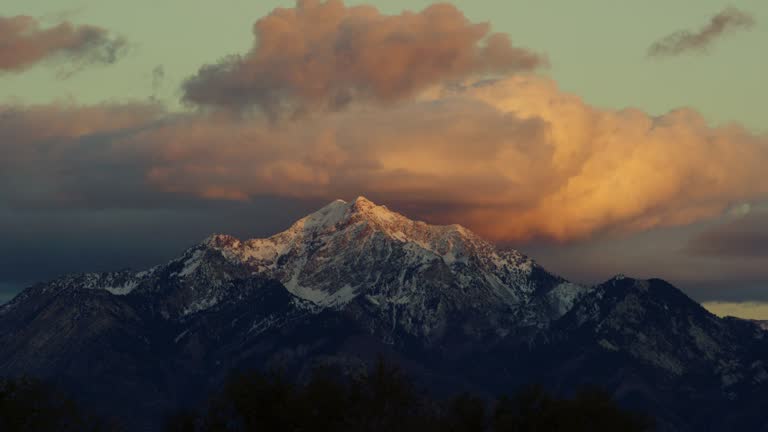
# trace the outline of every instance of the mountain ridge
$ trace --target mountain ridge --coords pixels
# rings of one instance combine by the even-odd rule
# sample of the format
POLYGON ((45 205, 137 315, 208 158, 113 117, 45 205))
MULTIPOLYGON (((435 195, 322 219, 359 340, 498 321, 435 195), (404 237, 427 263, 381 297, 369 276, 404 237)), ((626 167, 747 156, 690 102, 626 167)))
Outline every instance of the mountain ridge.
POLYGON ((406 365, 431 389, 466 389, 491 394, 536 380, 565 393, 585 383, 605 386, 626 402, 654 412, 670 430, 695 430, 709 423, 685 419, 704 405, 722 417, 716 420, 726 427, 745 424, 754 430, 765 425, 751 399, 768 397, 768 333, 752 323, 715 317, 672 285, 658 279, 640 280, 619 276, 589 288, 551 274, 520 252, 500 249, 458 225, 434 226, 412 220, 360 197, 350 203, 337 200, 266 239, 241 240, 227 235, 213 234, 168 263, 142 271, 70 275, 30 287, 0 309, 0 372, 54 376, 70 384, 89 382, 80 392, 102 404, 150 397, 154 402, 136 402, 142 412, 155 413, 175 400, 201 393, 188 385, 196 379, 215 387, 230 369, 282 367, 301 375, 317 364, 330 364, 351 370, 383 353, 406 365), (116 399, 99 400, 98 395, 111 385, 116 399))

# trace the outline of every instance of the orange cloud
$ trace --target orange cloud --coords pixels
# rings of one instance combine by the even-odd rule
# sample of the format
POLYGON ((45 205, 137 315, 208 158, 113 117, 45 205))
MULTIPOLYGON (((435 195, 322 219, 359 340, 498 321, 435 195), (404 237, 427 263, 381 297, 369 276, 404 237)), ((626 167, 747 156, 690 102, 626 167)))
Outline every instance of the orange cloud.
POLYGON ((762 176, 768 160, 768 139, 733 125, 712 128, 694 111, 684 108, 656 118, 634 109, 615 111, 593 108, 575 96, 561 92, 550 79, 526 76, 483 82, 443 92, 434 97, 386 107, 347 110, 292 123, 268 124, 258 120, 205 115, 170 115, 150 106, 40 107, 6 109, 0 113, 0 148, 5 156, 0 165, 3 201, 25 205, 59 203, 65 205, 122 206, 143 205, 160 200, 159 196, 195 196, 201 199, 243 200, 264 195, 326 200, 363 194, 436 222, 462 223, 487 236, 502 240, 524 240, 541 237, 565 241, 586 237, 603 230, 636 231, 662 226, 682 225, 719 215, 734 204, 768 197, 768 184, 762 176))
MULTIPOLYGON (((303 1, 289 9, 277 9, 254 26, 257 42, 251 52, 202 69, 185 84, 185 99, 191 103, 239 109, 257 106, 268 112, 318 110, 303 121, 268 123, 258 118, 235 118, 217 113, 171 114, 150 105, 77 107, 73 106, 0 107, 0 200, 15 206, 54 205, 121 207, 156 205, 171 196, 237 200, 266 195, 325 200, 363 195, 436 222, 460 223, 498 240, 525 240, 542 237, 563 241, 583 238, 605 230, 632 231, 690 223, 715 216, 737 203, 768 198, 768 185, 762 174, 768 163, 768 139, 734 125, 711 127, 695 110, 681 109, 656 118, 633 108, 619 111, 598 109, 561 90, 549 79, 531 74, 513 75, 542 65, 542 57, 511 45, 507 36, 491 33, 487 24, 471 24, 455 7, 442 3, 413 14, 384 15, 372 7, 347 7, 339 1, 303 1)), ((102 29, 64 24, 43 31, 32 18, 0 19, 0 40, 11 42, 0 46, 0 70, 16 70, 55 55, 84 56, 110 54, 112 46, 102 29)))
POLYGON ((663 226, 682 225, 719 215, 734 203, 768 197, 768 185, 762 177, 762 168, 768 161, 768 140, 735 125, 713 128, 694 110, 680 109, 656 118, 634 109, 611 111, 591 107, 577 97, 560 91, 552 80, 527 75, 473 85, 426 100, 386 108, 353 110, 273 128, 240 120, 191 120, 190 124, 168 126, 156 146, 175 149, 166 159, 158 159, 150 181, 175 192, 199 193, 212 187, 221 198, 276 194, 295 197, 328 199, 365 194, 382 202, 395 203, 433 221, 463 223, 488 236, 508 241, 543 237, 564 241, 583 238, 604 230, 634 231, 663 226))
POLYGON ((469 22, 457 8, 449 4, 435 4, 418 13, 406 12, 399 15, 384 15, 372 6, 346 7, 341 0, 298 0, 295 8, 279 8, 254 24, 255 45, 248 54, 231 56, 219 63, 204 66, 184 84, 184 100, 194 104, 239 110, 256 107, 274 115, 286 110, 293 112, 321 109, 338 109, 354 101, 392 102, 410 97, 433 85, 469 77, 533 70, 546 63, 542 57, 527 50, 513 46, 506 34, 491 33, 488 23, 476 24, 469 22))
POLYGON ((755 135, 736 125, 711 127, 693 110, 681 109, 656 118, 634 109, 616 111, 594 108, 575 96, 559 90, 553 81, 543 77, 522 76, 465 85, 397 106, 357 108, 313 117, 298 122, 273 124, 258 120, 199 114, 171 115, 147 106, 107 107, 41 107, 9 109, 0 114, 0 149, 6 156, 0 163, 0 199, 19 205, 49 204, 128 207, 154 205, 175 196, 243 201, 258 196, 278 196, 317 200, 364 195, 434 222, 461 223, 492 239, 523 241, 538 237, 566 241, 588 237, 605 230, 629 232, 664 226, 683 225, 720 215, 735 203, 768 198, 768 185, 762 174, 768 163, 768 137, 755 135))
POLYGON ((106 29, 87 25, 76 26, 68 22, 63 22, 53 27, 41 28, 40 23, 33 17, 26 16, 0 17, 0 72, 18 72, 44 60, 63 59, 83 63, 114 63, 127 45, 123 39, 111 37, 106 29))

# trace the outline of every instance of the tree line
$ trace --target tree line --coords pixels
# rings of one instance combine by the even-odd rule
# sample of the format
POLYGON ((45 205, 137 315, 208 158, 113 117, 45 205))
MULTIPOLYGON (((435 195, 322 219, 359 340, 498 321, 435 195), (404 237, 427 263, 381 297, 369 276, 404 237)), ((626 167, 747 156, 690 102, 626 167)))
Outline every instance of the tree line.
POLYGON ((590 432, 645 432, 653 429, 652 418, 622 408, 604 391, 597 389, 583 389, 570 398, 557 398, 538 386, 531 386, 491 402, 469 394, 462 394, 446 400, 436 400, 419 391, 399 368, 380 360, 366 373, 350 378, 326 369, 318 369, 305 384, 297 384, 280 373, 247 372, 234 374, 200 411, 181 411, 169 418, 166 427, 167 432, 327 431, 342 432, 545 432, 549 431, 590 432))
POLYGON ((50 383, 29 377, 13 378, 0 378, 0 432, 116 432, 124 430, 118 422, 108 420, 92 414, 82 409, 78 403, 50 383))
MULTIPOLYGON (((584 389, 567 398, 556 397, 539 386, 530 386, 491 401, 465 393, 445 400, 438 400, 419 390, 399 368, 379 360, 368 372, 351 377, 329 369, 317 369, 305 383, 298 383, 277 372, 235 372, 199 409, 182 409, 170 415, 158 429, 167 432, 258 432, 265 431, 313 432, 317 431, 352 432, 559 432, 597 432, 604 431, 643 432, 653 430, 652 418, 622 408, 604 391, 597 389, 584 389)), ((88 414, 72 400, 42 381, 24 378, 0 380, 0 431, 17 432, 77 431, 104 432, 124 431, 119 424, 88 414)))

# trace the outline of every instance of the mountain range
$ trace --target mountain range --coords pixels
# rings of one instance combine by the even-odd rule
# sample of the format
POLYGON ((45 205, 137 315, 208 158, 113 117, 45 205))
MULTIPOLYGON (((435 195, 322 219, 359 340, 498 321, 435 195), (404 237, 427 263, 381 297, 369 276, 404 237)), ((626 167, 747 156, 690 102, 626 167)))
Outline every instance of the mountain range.
POLYGON ((426 388, 441 395, 465 391, 486 395, 508 392, 526 383, 539 383, 564 395, 584 385, 604 386, 624 405, 651 413, 658 419, 658 430, 680 431, 727 430, 768 431, 768 332, 758 323, 713 315, 673 286, 659 279, 640 280, 619 276, 596 286, 577 285, 551 273, 518 251, 500 248, 458 225, 437 226, 415 221, 361 197, 351 202, 337 200, 294 223, 285 231, 265 239, 242 240, 226 235, 214 234, 170 262, 146 270, 70 275, 29 287, 0 309, 0 375, 41 375, 76 391, 79 397, 129 418, 156 419, 175 405, 196 403, 235 369, 278 367, 302 378, 318 365, 333 365, 351 371, 364 367, 380 354, 397 362, 426 388))

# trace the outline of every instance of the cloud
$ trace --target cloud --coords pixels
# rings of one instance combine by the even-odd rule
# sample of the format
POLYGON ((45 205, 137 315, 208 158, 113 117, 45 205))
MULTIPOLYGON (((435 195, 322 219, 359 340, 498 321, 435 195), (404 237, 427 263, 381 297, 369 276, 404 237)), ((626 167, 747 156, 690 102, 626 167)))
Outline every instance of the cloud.
POLYGON ((737 219, 710 229, 691 239, 686 249, 689 254, 693 255, 734 258, 768 258, 768 212, 761 211, 744 214, 737 219))
POLYGON ((165 78, 165 70, 163 65, 157 65, 152 71, 152 93, 151 100, 158 100, 158 94, 162 88, 163 82, 165 78))
POLYGON ((730 32, 740 29, 748 29, 755 25, 755 20, 750 14, 731 7, 725 9, 711 18, 710 22, 695 32, 687 30, 679 31, 671 34, 654 43, 648 50, 648 55, 652 57, 666 57, 679 55, 694 51, 706 52, 717 39, 730 32))
POLYGON ((107 30, 96 26, 84 25, 76 26, 66 21, 44 29, 38 20, 28 16, 0 17, 0 72, 20 72, 40 62, 58 60, 71 62, 79 66, 92 63, 114 63, 123 53, 127 45, 124 39, 111 36, 107 30))
POLYGON ((768 138, 750 133, 737 125, 710 127, 696 111, 683 108, 655 118, 635 109, 616 111, 594 108, 573 95, 561 91, 551 79, 530 75, 452 86, 423 98, 389 106, 368 106, 323 114, 294 122, 274 124, 257 119, 204 114, 170 115, 153 106, 98 107, 18 107, 0 116, 0 149, 6 157, 0 163, 0 199, 18 206, 166 206, 170 197, 204 200, 248 200, 254 197, 273 196, 318 201, 363 195, 433 222, 465 224, 482 235, 498 240, 525 241, 537 238, 570 241, 606 231, 633 232, 657 227, 683 225, 721 215, 735 202, 747 202, 768 197, 768 185, 762 176, 768 160, 768 138))
POLYGON ((83 107, 72 105, 0 106, 0 176, 0 202, 14 208, 59 207, 142 207, 155 196, 149 188, 144 188, 148 153, 141 150, 141 145, 125 142, 143 128, 152 127, 153 123, 169 118, 158 106, 148 105, 99 105, 83 107))
MULTIPOLYGON (((177 142, 174 156, 156 165, 151 178, 159 186, 202 196, 239 199, 271 192, 298 197, 348 197, 361 193, 437 222, 460 222, 493 239, 522 241, 540 237, 564 241, 584 238, 604 230, 630 232, 662 226, 682 225, 719 215, 735 201, 768 194, 768 184, 762 181, 761 166, 768 161, 768 147, 765 137, 754 136, 736 125, 712 129, 697 112, 684 108, 655 118, 636 110, 610 111, 593 108, 574 96, 560 91, 550 79, 527 76, 477 84, 440 97, 387 108, 348 111, 301 123, 301 131, 285 129, 241 132, 222 140, 211 126, 189 134, 190 127, 165 131, 164 142, 177 142)), ((232 124, 222 129, 233 131, 232 124)))
POLYGON ((768 320, 768 303, 762 302, 706 302, 701 304, 707 309, 714 314, 722 317, 729 316, 745 319, 758 320, 768 320))
POLYGON ((191 104, 235 110, 258 108, 272 115, 329 109, 336 110, 356 101, 389 103, 409 98, 434 85, 470 77, 534 70, 547 62, 540 55, 514 46, 505 34, 491 33, 488 23, 472 24, 456 7, 449 4, 435 4, 418 13, 406 12, 399 15, 384 15, 372 6, 346 7, 341 0, 299 0, 294 8, 279 8, 256 22, 253 28, 255 39, 253 48, 247 54, 230 56, 217 63, 206 65, 183 84, 184 100, 191 104))

